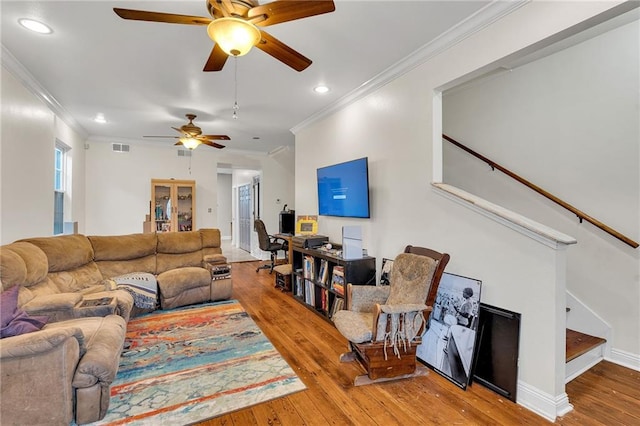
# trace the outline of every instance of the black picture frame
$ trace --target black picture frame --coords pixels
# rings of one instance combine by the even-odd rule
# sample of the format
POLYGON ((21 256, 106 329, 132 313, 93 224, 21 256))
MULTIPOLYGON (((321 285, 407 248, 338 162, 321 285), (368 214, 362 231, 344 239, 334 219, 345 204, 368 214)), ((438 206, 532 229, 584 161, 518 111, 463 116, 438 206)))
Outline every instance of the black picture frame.
POLYGON ((477 343, 475 349, 473 373, 473 381, 477 382, 516 403, 517 395, 518 367, 521 314, 484 303, 480 303, 477 343))
POLYGON ((481 280, 445 272, 441 278, 433 308, 428 320, 421 344, 417 347, 416 354, 418 360, 442 375, 464 390, 471 381, 477 334, 478 317, 480 302, 481 280))

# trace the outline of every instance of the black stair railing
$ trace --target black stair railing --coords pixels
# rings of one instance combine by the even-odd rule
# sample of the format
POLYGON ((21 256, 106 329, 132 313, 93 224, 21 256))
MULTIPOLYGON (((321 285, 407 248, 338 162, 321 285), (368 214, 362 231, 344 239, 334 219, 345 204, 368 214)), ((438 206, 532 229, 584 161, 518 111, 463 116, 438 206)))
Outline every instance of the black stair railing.
POLYGON ((478 153, 452 138, 444 134, 441 136, 449 142, 468 153, 488 164, 493 170, 497 169, 512 178, 545 197, 566 209, 570 211, 578 217, 580 221, 585 220, 604 231, 630 246, 634 248, 638 248, 639 244, 635 241, 608 226, 573 206, 550 193, 500 165, 478 153))

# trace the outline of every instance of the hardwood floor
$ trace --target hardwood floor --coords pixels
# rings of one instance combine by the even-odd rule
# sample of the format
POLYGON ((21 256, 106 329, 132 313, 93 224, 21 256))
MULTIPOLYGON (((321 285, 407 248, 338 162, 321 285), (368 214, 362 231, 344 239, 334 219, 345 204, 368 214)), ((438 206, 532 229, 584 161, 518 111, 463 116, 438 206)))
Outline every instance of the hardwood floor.
MULTIPOLYGON (((233 297, 239 300, 258 325, 307 386, 306 390, 276 400, 251 407, 201 423, 202 426, 226 425, 392 425, 426 424, 461 425, 543 425, 551 423, 523 407, 503 398, 479 384, 473 384, 464 391, 433 371, 422 377, 357 387, 352 386, 353 377, 364 372, 357 363, 339 363, 339 355, 347 349, 347 342, 332 325, 287 295, 274 288, 274 276, 265 271, 255 272, 256 262, 232 264, 233 297)), ((555 422, 565 426, 590 425, 640 425, 640 373, 604 362, 568 384, 566 389, 575 410, 555 422)))

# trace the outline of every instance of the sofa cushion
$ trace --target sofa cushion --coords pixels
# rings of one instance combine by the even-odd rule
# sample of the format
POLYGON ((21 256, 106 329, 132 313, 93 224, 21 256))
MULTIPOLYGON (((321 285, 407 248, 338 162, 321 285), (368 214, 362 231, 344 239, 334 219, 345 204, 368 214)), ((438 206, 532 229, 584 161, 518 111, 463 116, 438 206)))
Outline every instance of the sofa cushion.
POLYGON ((77 268, 92 261, 94 256, 93 249, 90 242, 84 235, 77 234, 75 235, 65 235, 53 237, 49 237, 33 238, 22 240, 33 244, 40 248, 46 255, 48 262, 48 271, 53 272, 66 271, 77 268))
POLYGON ((110 278, 128 273, 133 271, 137 271, 155 274, 156 272, 156 255, 154 254, 148 256, 134 259, 124 260, 103 260, 95 262, 103 278, 110 278))
POLYGON ((142 258, 152 255, 155 255, 157 243, 156 233, 149 233, 147 234, 135 234, 116 236, 88 236, 94 251, 94 261, 111 261, 128 260, 142 258))
POLYGON ((211 276, 208 270, 198 267, 184 267, 170 270, 162 273, 157 276, 158 286, 164 298, 171 298, 176 296, 185 291, 200 287, 209 287, 211 282, 211 276))
POLYGON ((201 235, 202 243, 202 247, 205 248, 209 247, 220 248, 221 246, 221 237, 220 230, 216 228, 204 228, 199 230, 201 235))
POLYGON ((9 288, 9 286, 19 285, 25 282, 27 274, 25 261, 17 253, 9 249, 8 246, 4 246, 0 252, 0 276, 2 279, 3 286, 2 290, 4 290, 9 288))
POLYGON ((157 258, 156 273, 159 274, 176 269, 186 267, 203 267, 202 254, 200 250, 195 252, 176 254, 157 253, 157 258))
POLYGON ((197 231, 190 231, 188 232, 179 232, 163 233, 157 234, 158 242, 157 249, 157 253, 176 254, 188 253, 202 250, 202 241, 200 233, 197 231))
POLYGON ((48 270, 48 261, 45 253, 35 245, 24 242, 15 242, 4 246, 0 252, 0 274, 6 282, 20 285, 26 287, 33 285, 40 282, 46 278, 48 270), (15 254, 23 261, 20 263, 15 263, 15 254), (24 268, 24 278, 21 277, 23 273, 22 268, 24 268))
POLYGON ((100 282, 103 278, 97 266, 94 262, 90 262, 79 267, 57 272, 52 272, 48 274, 48 280, 52 282, 58 289, 61 292, 77 292, 100 282))
POLYGON ((0 293, 0 338, 15 336, 40 330, 46 323, 49 318, 42 316, 36 316, 32 317, 17 306, 18 300, 19 286, 16 285, 7 290, 0 293))

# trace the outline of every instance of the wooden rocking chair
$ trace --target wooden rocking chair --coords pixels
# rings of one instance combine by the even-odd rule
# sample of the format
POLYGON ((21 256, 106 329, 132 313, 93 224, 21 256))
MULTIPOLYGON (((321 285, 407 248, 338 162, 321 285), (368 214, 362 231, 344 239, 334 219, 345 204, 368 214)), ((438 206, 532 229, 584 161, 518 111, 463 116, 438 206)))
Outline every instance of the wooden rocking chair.
POLYGON ((432 310, 441 276, 451 256, 427 248, 407 246, 404 251, 395 258, 390 277, 390 286, 347 285, 349 306, 344 310, 336 312, 332 318, 336 327, 349 341, 349 352, 341 355, 340 362, 358 360, 368 373, 365 375, 356 377, 354 381, 355 386, 377 382, 398 379, 424 374, 425 369, 416 369, 416 348, 420 343, 428 313, 432 310))

